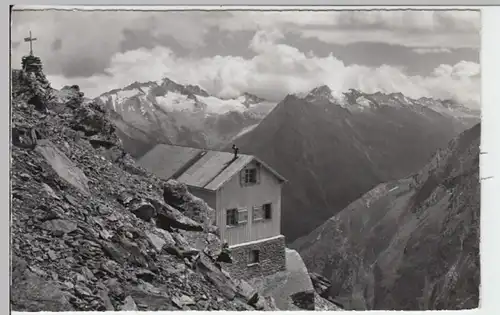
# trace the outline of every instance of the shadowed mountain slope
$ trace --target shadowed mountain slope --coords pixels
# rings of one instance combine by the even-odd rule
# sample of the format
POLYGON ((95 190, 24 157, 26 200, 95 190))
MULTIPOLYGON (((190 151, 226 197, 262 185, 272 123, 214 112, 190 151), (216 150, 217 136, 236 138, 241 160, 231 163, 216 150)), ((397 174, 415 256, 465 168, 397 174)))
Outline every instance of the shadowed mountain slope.
POLYGON ((329 294, 338 300, 348 309, 385 309, 414 310, 474 308, 478 306, 480 277, 479 244, 480 198, 479 162, 480 124, 463 133, 437 152, 431 160, 417 173, 411 176, 379 185, 351 204, 308 235, 295 241, 292 247, 299 251, 310 271, 320 273, 332 282, 329 294))

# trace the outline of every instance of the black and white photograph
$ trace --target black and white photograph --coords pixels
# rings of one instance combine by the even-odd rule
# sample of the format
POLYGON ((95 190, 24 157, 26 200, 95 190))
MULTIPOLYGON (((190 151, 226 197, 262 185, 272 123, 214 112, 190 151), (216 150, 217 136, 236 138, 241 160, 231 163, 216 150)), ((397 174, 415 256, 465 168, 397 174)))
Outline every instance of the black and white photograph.
POLYGON ((10 252, 11 262, 10 306, 14 312, 111 311, 269 311, 462 310, 479 308, 481 284, 480 247, 481 39, 481 12, 476 9, 337 9, 268 9, 264 8, 160 9, 82 7, 77 9, 12 7, 10 17, 10 164, 10 252))

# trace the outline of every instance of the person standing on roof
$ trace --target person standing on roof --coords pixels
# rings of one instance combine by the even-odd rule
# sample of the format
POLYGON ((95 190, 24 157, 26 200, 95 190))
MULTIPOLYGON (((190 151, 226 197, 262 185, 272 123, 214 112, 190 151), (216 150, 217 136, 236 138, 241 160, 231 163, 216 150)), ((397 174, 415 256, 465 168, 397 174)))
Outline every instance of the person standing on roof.
POLYGON ((238 149, 235 145, 234 143, 232 146, 232 147, 234 154, 234 156, 235 160, 238 156, 239 147, 238 149))

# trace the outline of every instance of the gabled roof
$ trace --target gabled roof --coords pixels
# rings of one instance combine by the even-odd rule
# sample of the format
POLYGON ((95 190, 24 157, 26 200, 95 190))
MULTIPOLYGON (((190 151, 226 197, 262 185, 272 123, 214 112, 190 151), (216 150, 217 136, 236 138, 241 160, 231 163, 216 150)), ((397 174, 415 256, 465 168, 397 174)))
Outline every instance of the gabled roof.
POLYGON ((234 153, 199 149, 172 145, 160 144, 149 151, 143 157, 138 160, 138 164, 162 179, 174 179, 187 185, 214 191, 217 190, 252 161, 257 161, 275 176, 283 183, 286 179, 262 161, 252 155, 238 154, 238 158, 234 159, 234 153))

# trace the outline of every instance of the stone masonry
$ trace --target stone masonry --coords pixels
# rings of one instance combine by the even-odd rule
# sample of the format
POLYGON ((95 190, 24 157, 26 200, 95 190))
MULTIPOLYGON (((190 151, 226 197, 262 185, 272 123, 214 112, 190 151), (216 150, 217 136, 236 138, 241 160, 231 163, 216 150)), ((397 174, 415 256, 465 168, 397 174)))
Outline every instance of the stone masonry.
POLYGON ((233 260, 233 264, 224 264, 224 268, 229 271, 232 277, 242 279, 251 279, 257 277, 263 277, 274 274, 278 272, 287 270, 286 269, 285 239, 283 235, 279 235, 279 236, 252 242, 235 245, 230 248, 231 254, 233 260), (258 250, 259 254, 259 263, 251 263, 250 259, 251 251, 258 250))
POLYGON ((29 56, 24 56, 22 59, 22 69, 27 72, 33 72, 37 74, 43 73, 43 66, 40 58, 36 56, 28 55, 29 56))

